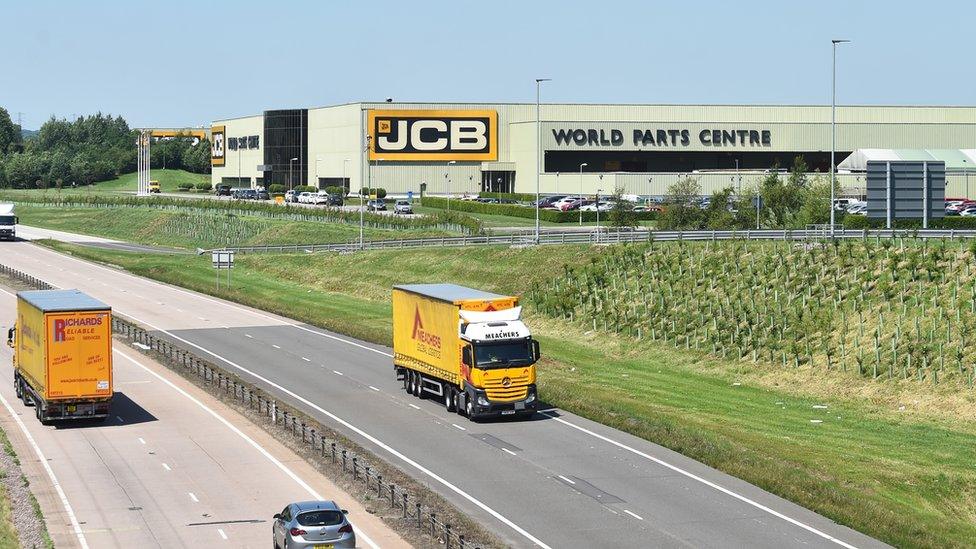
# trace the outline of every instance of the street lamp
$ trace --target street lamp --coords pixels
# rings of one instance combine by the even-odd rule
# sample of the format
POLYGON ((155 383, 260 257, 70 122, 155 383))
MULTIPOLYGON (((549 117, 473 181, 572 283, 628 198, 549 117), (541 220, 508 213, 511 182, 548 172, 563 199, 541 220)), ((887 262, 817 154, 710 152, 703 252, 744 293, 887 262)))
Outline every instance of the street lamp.
MULTIPOLYGON (((451 185, 451 180, 449 176, 449 172, 445 172, 445 178, 447 182, 447 211, 450 212, 451 185)), ((453 160, 448 162, 448 166, 456 164, 456 161, 453 160)))
POLYGON ((538 245, 540 241, 540 184, 542 167, 541 162, 542 151, 541 138, 540 106, 541 90, 541 83, 552 80, 547 78, 535 79, 537 90, 536 112, 537 146, 537 160, 536 183, 535 241, 538 245))
POLYGON ((343 195, 345 195, 348 190, 346 186, 346 165, 350 160, 348 157, 343 160, 343 167, 342 174, 341 187, 343 190, 343 195))
POLYGON ((835 209, 835 160, 836 138, 836 53, 838 44, 850 42, 850 40, 842 39, 832 39, 832 52, 833 56, 832 73, 832 97, 831 120, 831 130, 832 134, 831 145, 830 168, 830 236, 834 237, 835 209))
POLYGON ((321 157, 322 156, 316 155, 315 160, 315 181, 317 189, 319 186, 319 181, 320 181, 318 169, 319 163, 321 161, 321 157))
MULTIPOLYGON (((364 219, 363 186, 361 183, 360 188, 360 206, 359 211, 360 215, 359 240, 359 246, 362 251, 364 248, 364 219)), ((364 146, 363 153, 365 158, 369 149, 372 136, 367 134, 366 138, 366 142, 364 146)), ((370 173, 370 165, 367 159, 367 165, 366 176, 369 177, 370 173)), ((367 185, 371 182, 367 180, 367 185)))
POLYGON ((600 230, 599 211, 600 213, 599 206, 600 202, 599 199, 600 193, 604 191, 601 189, 597 189, 595 198, 596 212, 596 223, 597 241, 599 244, 600 238, 600 230))
MULTIPOLYGON (((583 168, 588 166, 588 163, 580 163, 580 196, 582 199, 583 193, 583 168)), ((582 209, 582 203, 581 205, 579 215, 579 224, 582 228, 582 220, 583 216, 582 209)))
POLYGON ((298 158, 291 158, 289 161, 289 190, 293 190, 293 162, 298 160, 298 158))
POLYGON ((737 186, 736 197, 741 196, 741 176, 739 173, 739 159, 735 159, 735 168, 736 172, 737 186))

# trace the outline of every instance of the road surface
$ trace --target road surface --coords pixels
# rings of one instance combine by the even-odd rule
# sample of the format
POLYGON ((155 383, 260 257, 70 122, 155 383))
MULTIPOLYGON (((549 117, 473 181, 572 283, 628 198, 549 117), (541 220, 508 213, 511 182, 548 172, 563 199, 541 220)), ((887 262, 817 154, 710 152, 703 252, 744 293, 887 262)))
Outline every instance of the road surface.
POLYGON ((879 542, 742 481, 649 442, 554 408, 533 421, 474 423, 446 411, 441 404, 408 396, 394 378, 389 348, 362 342, 280 317, 75 259, 24 242, 5 246, 1 262, 64 288, 77 287, 112 305, 116 311, 208 357, 292 402, 433 488, 489 528, 509 544, 520 547, 881 547, 879 542))
MULTIPOLYGON (((30 409, 15 397, 12 383, 0 383, 0 423, 18 450, 19 458, 44 513, 56 547, 267 547, 270 541, 271 516, 292 501, 323 498, 334 499, 350 511, 350 518, 361 531, 360 545, 369 548, 366 538, 383 547, 408 547, 397 535, 292 452, 280 446, 272 437, 182 378, 117 342, 114 358, 115 399, 112 416, 104 423, 72 423, 42 427, 30 409), (60 495, 45 470, 45 463, 59 483, 60 495)), ((0 286, 0 326, 11 326, 15 316, 15 299, 8 288, 0 286)), ((0 377, 12 381, 11 350, 3 344, 0 348, 0 377)))
POLYGON ((88 246, 114 250, 147 253, 156 253, 185 254, 193 252, 174 248, 136 244, 99 237, 49 229, 35 227, 18 224, 16 229, 18 238, 29 241, 44 239, 48 239, 88 246))

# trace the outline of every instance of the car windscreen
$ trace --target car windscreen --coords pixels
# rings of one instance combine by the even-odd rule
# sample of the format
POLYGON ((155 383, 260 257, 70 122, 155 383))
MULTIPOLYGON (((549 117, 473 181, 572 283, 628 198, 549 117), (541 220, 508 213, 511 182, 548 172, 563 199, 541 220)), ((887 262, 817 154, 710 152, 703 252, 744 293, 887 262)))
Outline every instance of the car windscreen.
POLYGON ((528 340, 519 340, 521 341, 502 342, 486 344, 478 344, 475 349, 476 366, 483 368, 503 367, 532 364, 532 351, 528 340))
POLYGON ((296 519, 299 524, 303 526, 333 526, 343 523, 343 515, 340 511, 330 510, 318 510, 316 511, 310 511, 298 514, 296 519))

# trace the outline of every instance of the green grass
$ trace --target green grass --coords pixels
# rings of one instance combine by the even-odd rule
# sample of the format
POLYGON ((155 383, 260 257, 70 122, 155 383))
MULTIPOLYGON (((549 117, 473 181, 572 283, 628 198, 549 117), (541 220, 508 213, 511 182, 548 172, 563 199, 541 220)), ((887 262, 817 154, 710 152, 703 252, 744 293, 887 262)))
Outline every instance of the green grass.
MULTIPOLYGON (((212 214, 178 212, 146 208, 98 208, 35 206, 19 204, 16 211, 21 223, 26 225, 92 235, 136 243, 193 249, 235 245, 319 244, 355 241, 359 236, 359 227, 352 225, 333 223, 279 220, 247 216, 230 216, 216 212, 212 214)), ((403 237, 405 232, 391 229, 366 228, 364 234, 367 239, 393 239, 403 237)), ((434 229, 412 229, 409 233, 411 238, 450 236, 448 232, 434 229)))
MULTIPOLYGON (((152 169, 150 179, 159 181, 162 192, 179 192, 178 185, 185 182, 194 184, 201 183, 208 183, 212 180, 210 174, 196 174, 182 170, 160 169, 152 169)), ((124 174, 115 179, 102 182, 95 185, 95 190, 106 192, 137 192, 137 173, 124 174)))
MULTIPOLYGON (((976 537, 976 469, 972 466, 976 437, 973 415, 942 410, 936 405, 913 411, 911 402, 937 402, 947 397, 945 386, 866 379, 835 371, 809 376, 806 370, 772 369, 746 361, 727 360, 665 344, 596 331, 543 315, 526 299, 528 324, 541 341, 544 357, 539 373, 540 394, 549 402, 681 452, 893 545, 905 547, 967 547, 976 537)), ((456 282, 498 292, 521 294, 561 273, 563 264, 601 261, 606 250, 571 246, 554 246, 534 249, 483 248, 380 251, 344 256, 244 256, 235 272, 235 287, 217 295, 372 341, 390 343, 390 286, 398 282, 456 282)), ((50 242, 52 247, 84 257, 119 265, 134 273, 214 294, 213 275, 208 258, 155 256, 121 253, 50 242)))
MULTIPOLYGON (((498 227, 515 227, 534 228, 535 220, 529 218, 469 212, 460 212, 466 215, 472 217, 481 221, 485 227, 491 228, 498 227)), ((540 226, 545 227, 566 227, 579 226, 578 222, 558 223, 540 220, 540 226)), ((444 209, 424 206, 417 206, 413 209, 418 213, 433 215, 438 212, 445 211, 444 209)), ((646 227, 654 227, 655 221, 641 221, 638 225, 646 227)), ((591 227, 596 226, 596 221, 587 221, 582 225, 591 227)), ((607 221, 602 221, 601 226, 607 226, 607 221)), ((603 219, 603 213, 600 218, 603 219)))

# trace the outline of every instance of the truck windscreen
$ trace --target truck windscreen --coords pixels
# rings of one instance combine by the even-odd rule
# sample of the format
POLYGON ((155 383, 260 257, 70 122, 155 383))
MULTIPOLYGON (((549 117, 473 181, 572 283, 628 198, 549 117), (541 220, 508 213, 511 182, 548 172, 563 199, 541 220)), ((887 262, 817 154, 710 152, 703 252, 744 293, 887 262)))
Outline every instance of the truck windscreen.
POLYGON ((533 360, 532 350, 528 340, 492 343, 488 344, 478 344, 474 350, 477 367, 488 369, 532 364, 533 360))
POLYGON ((14 225, 15 223, 15 217, 10 215, 0 215, 0 225, 14 225))

